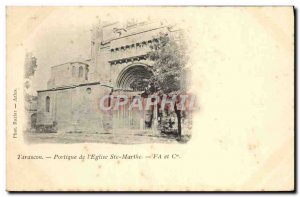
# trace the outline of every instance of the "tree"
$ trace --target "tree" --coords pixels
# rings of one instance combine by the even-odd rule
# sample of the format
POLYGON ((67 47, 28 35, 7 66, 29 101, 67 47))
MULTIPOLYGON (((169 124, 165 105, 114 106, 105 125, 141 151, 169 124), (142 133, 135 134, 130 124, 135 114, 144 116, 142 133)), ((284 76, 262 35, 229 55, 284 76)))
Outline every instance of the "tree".
POLYGON ((30 129, 30 127, 34 127, 36 122, 36 119, 34 120, 36 117, 36 113, 32 114, 31 113, 30 111, 33 109, 32 106, 35 106, 34 103, 37 103, 37 96, 31 95, 33 93, 30 93, 31 88, 32 78, 34 76, 37 66, 37 58, 32 55, 32 53, 28 53, 25 55, 24 70, 24 92, 25 108, 27 112, 28 110, 28 114, 27 118, 29 119, 29 117, 33 118, 34 119, 30 121, 32 121, 30 125, 28 125, 30 129))
POLYGON ((24 72, 25 78, 28 78, 34 75, 35 71, 37 67, 37 59, 31 55, 33 54, 31 53, 27 53, 25 57, 25 61, 24 66, 25 70, 24 72))
MULTIPOLYGON (((150 46, 151 50, 147 53, 149 59, 153 61, 152 69, 153 75, 150 79, 151 88, 150 94, 157 93, 165 94, 169 96, 178 95, 178 93, 184 91, 185 87, 182 87, 181 83, 183 79, 187 64, 188 60, 188 56, 186 51, 186 46, 183 40, 176 40, 169 35, 165 33, 161 33, 158 39, 155 39, 153 44, 150 46)), ((181 111, 178 107, 179 100, 177 98, 174 106, 174 110, 176 114, 178 123, 178 135, 181 140, 181 111)))
POLYGON ((32 55, 32 53, 26 53, 25 57, 24 68, 24 87, 25 87, 24 91, 25 97, 25 101, 29 102, 36 99, 35 96, 30 95, 26 90, 29 90, 31 86, 32 77, 33 77, 35 72, 38 65, 37 64, 37 58, 32 55))

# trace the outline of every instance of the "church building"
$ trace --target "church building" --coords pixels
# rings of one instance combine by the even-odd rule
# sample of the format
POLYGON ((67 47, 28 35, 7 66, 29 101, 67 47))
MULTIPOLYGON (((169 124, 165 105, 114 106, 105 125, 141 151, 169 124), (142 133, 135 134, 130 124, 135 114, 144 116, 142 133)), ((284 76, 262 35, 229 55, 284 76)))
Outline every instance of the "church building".
POLYGON ((125 93, 134 96, 141 93, 147 84, 142 82, 151 77, 151 62, 147 57, 147 53, 150 49, 150 45, 156 40, 161 32, 167 33, 171 36, 180 36, 180 30, 161 21, 155 22, 146 22, 121 24, 120 22, 101 22, 93 27, 91 34, 91 58, 84 61, 67 62, 62 64, 51 67, 51 77, 48 82, 47 89, 37 91, 38 95, 36 125, 38 130, 46 130, 50 128, 54 128, 59 132, 94 132, 96 131, 103 132, 113 128, 146 129, 154 125, 147 126, 147 114, 142 115, 137 112, 119 111, 115 114, 104 113, 99 107, 99 99, 105 95, 125 93))

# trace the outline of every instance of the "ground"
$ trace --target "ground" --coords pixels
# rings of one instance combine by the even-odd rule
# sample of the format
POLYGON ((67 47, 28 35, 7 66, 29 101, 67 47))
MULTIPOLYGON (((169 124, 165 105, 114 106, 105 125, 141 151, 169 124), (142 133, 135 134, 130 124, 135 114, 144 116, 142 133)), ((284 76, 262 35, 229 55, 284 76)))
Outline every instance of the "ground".
POLYGON ((71 133, 73 132, 66 133, 60 132, 62 133, 26 133, 25 138, 30 143, 89 143, 101 143, 122 144, 134 144, 157 143, 166 143, 170 144, 175 143, 175 144, 188 142, 188 137, 183 137, 181 141, 178 141, 175 136, 171 135, 153 133, 150 129, 150 131, 135 132, 135 133, 123 131, 104 133, 71 133))

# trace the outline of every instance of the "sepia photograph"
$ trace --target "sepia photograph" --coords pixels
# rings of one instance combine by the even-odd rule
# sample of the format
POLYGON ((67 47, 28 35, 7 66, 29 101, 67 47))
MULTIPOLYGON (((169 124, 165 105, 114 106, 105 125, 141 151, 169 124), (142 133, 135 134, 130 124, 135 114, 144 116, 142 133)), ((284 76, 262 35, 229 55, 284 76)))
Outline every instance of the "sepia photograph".
POLYGON ((12 5, 5 8, 6 37, 5 41, 6 71, 6 133, 6 191, 11 192, 281 192, 291 193, 296 191, 296 81, 296 35, 297 9, 292 6, 202 6, 190 5, 120 6, 70 6, 12 5))
MULTIPOLYGON (((28 124, 24 131, 26 139, 31 143, 76 143, 85 142, 130 144, 159 142, 160 143, 186 143, 191 136, 192 120, 192 114, 196 107, 196 97, 189 91, 190 75, 190 68, 188 62, 189 55, 183 29, 178 25, 164 20, 141 20, 134 18, 124 22, 116 21, 103 21, 97 16, 88 18, 77 24, 78 32, 66 31, 55 30, 55 34, 51 32, 41 32, 40 41, 35 43, 31 51, 26 53, 24 60, 24 74, 25 106, 28 124), (71 53, 65 56, 66 52, 57 50, 58 58, 67 61, 54 65, 50 65, 52 55, 48 54, 55 46, 49 42, 60 42, 59 46, 65 51, 72 44, 79 50, 75 53, 71 53), (62 40, 65 33, 72 36, 62 40), (86 26, 92 21, 97 21, 90 26, 86 26), (61 38, 57 35, 62 34, 61 38)), ((72 25, 70 22, 65 25, 72 25)))

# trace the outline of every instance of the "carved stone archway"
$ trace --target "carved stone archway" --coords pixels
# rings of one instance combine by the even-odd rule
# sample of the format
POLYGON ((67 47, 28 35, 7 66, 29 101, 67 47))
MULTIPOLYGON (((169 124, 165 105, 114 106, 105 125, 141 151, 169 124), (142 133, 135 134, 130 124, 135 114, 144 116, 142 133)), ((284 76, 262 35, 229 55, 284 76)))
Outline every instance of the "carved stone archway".
MULTIPOLYGON (((140 96, 141 92, 145 90, 149 83, 149 80, 153 74, 150 67, 148 65, 140 63, 134 63, 124 68, 119 74, 116 80, 116 87, 115 96, 119 94, 128 96, 129 104, 135 96, 140 96)), ((114 122, 114 126, 117 128, 130 128, 131 132, 133 130, 140 131, 151 128, 151 126, 147 126, 147 117, 151 117, 152 119, 156 117, 152 110, 143 111, 137 110, 139 109, 128 110, 128 104, 120 110, 116 111, 113 118, 114 122)))
POLYGON ((147 87, 149 79, 150 79, 153 74, 148 65, 143 64, 135 63, 137 64, 132 64, 123 69, 120 73, 116 81, 117 88, 125 90, 138 91, 143 91, 147 87))

